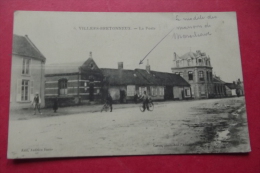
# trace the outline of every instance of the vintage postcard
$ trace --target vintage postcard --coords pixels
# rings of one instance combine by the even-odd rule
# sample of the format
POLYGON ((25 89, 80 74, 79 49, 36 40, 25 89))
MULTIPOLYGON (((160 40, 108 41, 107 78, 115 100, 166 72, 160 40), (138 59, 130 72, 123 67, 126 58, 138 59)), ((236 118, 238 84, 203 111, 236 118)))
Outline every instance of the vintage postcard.
POLYGON ((251 151, 248 132, 248 128, 237 26, 236 12, 180 13, 112 13, 15 11, 14 16, 10 104, 8 154, 8 159, 59 157, 134 155, 179 154, 226 153, 243 153, 251 151))

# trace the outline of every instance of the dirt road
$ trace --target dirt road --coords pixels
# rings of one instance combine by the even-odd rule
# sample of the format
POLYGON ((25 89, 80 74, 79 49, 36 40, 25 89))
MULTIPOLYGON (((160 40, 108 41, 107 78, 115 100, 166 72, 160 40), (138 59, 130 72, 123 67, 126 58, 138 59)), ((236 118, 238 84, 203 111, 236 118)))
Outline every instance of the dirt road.
POLYGON ((216 153, 227 152, 244 152, 250 150, 244 101, 243 97, 238 98, 228 98, 222 99, 202 100, 175 102, 166 102, 162 104, 156 104, 153 111, 140 112, 139 107, 132 107, 121 109, 115 109, 112 113, 108 112, 81 113, 64 116, 56 116, 19 120, 11 120, 9 126, 9 158, 48 157, 81 156, 125 155, 160 154, 195 153, 208 153, 212 152, 216 153))

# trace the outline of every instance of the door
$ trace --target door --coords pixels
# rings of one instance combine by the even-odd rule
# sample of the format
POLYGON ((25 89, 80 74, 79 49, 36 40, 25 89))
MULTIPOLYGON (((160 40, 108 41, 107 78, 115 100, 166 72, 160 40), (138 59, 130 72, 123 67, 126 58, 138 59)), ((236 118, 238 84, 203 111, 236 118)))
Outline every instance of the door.
POLYGON ((173 87, 169 86, 166 86, 165 89, 165 93, 164 91, 165 95, 164 93, 164 99, 167 100, 172 100, 173 98, 173 87))

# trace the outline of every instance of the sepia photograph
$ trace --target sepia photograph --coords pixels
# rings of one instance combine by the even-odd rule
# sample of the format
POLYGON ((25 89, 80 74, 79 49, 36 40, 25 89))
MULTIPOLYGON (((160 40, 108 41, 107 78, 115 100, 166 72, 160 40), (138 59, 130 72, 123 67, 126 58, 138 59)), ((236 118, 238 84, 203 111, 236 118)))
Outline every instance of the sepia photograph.
POLYGON ((9 122, 8 147, 7 155, 9 159, 65 157, 114 156, 139 155, 185 154, 247 153, 251 151, 248 129, 244 86, 240 55, 236 13, 232 12, 164 13, 60 12, 16 11, 14 17, 9 122))

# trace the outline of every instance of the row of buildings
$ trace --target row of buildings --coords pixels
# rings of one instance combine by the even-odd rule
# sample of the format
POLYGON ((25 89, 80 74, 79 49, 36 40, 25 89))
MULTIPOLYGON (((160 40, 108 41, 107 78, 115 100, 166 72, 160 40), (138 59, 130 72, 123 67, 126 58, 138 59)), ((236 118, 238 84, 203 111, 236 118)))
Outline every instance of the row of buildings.
POLYGON ((38 92, 42 99, 42 106, 52 104, 52 100, 57 97, 64 102, 72 102, 76 104, 83 102, 96 101, 104 100, 109 91, 114 101, 123 102, 128 102, 134 100, 135 95, 141 95, 145 90, 155 100, 173 100, 209 98, 216 97, 225 97, 235 95, 243 95, 243 89, 241 81, 231 83, 227 83, 223 81, 218 77, 212 74, 212 68, 209 57, 199 51, 195 53, 190 52, 180 57, 175 52, 174 65, 171 73, 152 71, 148 61, 145 69, 135 69, 131 70, 123 68, 123 62, 118 62, 118 68, 114 69, 108 68, 99 68, 92 56, 92 52, 86 61, 77 63, 45 65, 46 59, 42 54, 27 36, 22 36, 14 35, 13 42, 12 70, 11 83, 11 89, 10 104, 11 108, 28 108, 35 94, 38 92))

